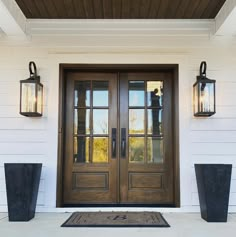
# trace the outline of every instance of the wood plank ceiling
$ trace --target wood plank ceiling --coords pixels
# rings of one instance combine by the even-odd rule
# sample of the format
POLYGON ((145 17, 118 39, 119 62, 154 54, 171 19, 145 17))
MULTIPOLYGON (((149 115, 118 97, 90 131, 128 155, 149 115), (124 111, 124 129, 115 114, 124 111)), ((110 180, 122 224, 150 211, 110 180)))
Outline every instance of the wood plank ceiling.
POLYGON ((27 18, 56 19, 211 19, 215 17, 226 0, 15 0, 27 18))

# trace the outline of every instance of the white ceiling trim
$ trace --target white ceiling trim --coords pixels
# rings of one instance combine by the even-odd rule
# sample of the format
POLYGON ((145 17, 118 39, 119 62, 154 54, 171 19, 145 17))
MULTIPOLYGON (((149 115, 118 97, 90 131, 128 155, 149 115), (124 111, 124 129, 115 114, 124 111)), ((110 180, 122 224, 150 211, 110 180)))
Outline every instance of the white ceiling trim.
POLYGON ((236 0, 226 0, 225 4, 223 6, 217 15, 215 19, 216 24, 215 35, 220 35, 227 36, 231 35, 232 36, 236 35, 236 0))
POLYGON ((164 36, 209 36, 211 33, 213 27, 214 29, 215 24, 214 20, 51 20, 33 19, 29 19, 27 24, 28 28, 27 31, 32 36, 66 36, 78 35, 89 36, 93 35, 100 36, 104 35, 105 36, 109 35, 113 36, 117 35, 122 36, 136 35, 157 36, 159 35, 164 36))
POLYGON ((197 42, 201 39, 210 40, 223 37, 213 37, 211 36, 225 35, 230 37, 236 33, 236 0, 227 0, 215 19, 211 20, 162 19, 119 19, 102 19, 104 20, 94 19, 26 19, 23 13, 14 0, 0 0, 0 43, 5 44, 9 43, 12 44, 29 44, 56 45, 71 46, 76 45, 93 46, 96 42, 96 45, 121 45, 123 46, 142 45, 147 42, 148 47, 151 40, 154 45, 158 42, 163 42, 170 47, 178 42, 182 43, 187 41, 192 44, 197 42))
POLYGON ((4 33, 8 36, 21 36, 21 37, 26 35, 26 19, 20 8, 18 6, 14 0, 0 0, 0 27, 4 33))

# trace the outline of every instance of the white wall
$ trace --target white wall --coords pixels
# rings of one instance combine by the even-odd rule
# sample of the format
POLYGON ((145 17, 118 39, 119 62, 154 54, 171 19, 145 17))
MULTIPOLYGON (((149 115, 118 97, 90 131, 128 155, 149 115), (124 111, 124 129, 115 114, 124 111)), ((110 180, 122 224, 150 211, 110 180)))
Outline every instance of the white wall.
POLYGON ((181 209, 164 209, 170 211, 199 211, 199 205, 194 168, 194 163, 228 163, 233 164, 233 169, 229 211, 236 211, 236 55, 235 46, 226 43, 213 43, 209 40, 202 48, 197 44, 186 47, 178 42, 178 49, 173 46, 160 49, 150 50, 131 51, 126 54, 124 49, 120 52, 105 51, 93 53, 93 49, 89 49, 87 53, 79 50, 72 53, 66 49, 39 48, 35 46, 0 46, 0 211, 6 211, 7 207, 4 168, 4 162, 43 162, 43 168, 37 206, 37 211, 63 211, 66 209, 56 209, 57 141, 58 109, 59 63, 112 63, 117 64, 154 63, 179 63, 179 91, 180 99, 179 104, 180 114, 179 118, 180 132, 181 209), (44 114, 43 118, 27 118, 19 115, 19 80, 28 78, 28 63, 32 60, 36 62, 41 79, 45 89, 44 114), (216 79, 216 115, 210 118, 194 118, 192 110, 192 86, 195 81, 201 60, 206 60, 208 65, 207 76, 216 79))

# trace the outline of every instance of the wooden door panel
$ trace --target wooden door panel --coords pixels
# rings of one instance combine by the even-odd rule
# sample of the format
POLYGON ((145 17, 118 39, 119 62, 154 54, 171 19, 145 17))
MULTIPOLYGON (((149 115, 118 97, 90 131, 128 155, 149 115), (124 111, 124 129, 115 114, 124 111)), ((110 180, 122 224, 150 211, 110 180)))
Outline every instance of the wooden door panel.
POLYGON ((161 189, 162 187, 162 182, 163 174, 157 173, 145 173, 133 172, 129 172, 129 185, 128 189, 131 190, 146 189, 150 190, 161 189))
POLYGON ((152 205, 160 205, 162 204, 169 205, 173 203, 173 199, 172 198, 168 198, 168 196, 166 193, 166 191, 161 191, 157 192, 153 191, 148 191, 148 195, 147 192, 139 191, 141 192, 128 192, 127 199, 129 201, 125 202, 122 203, 126 204, 138 204, 143 205, 147 204, 152 205))
POLYGON ((72 189, 75 190, 81 191, 84 190, 101 190, 99 191, 109 190, 109 172, 99 172, 95 173, 89 172, 91 173, 85 172, 76 172, 78 173, 73 172, 72 175, 72 189))
POLYGON ((117 171, 117 157, 111 158, 111 153, 112 145, 111 141, 112 133, 112 128, 117 127, 117 81, 116 74, 110 73, 85 73, 71 72, 67 74, 66 105, 66 124, 65 147, 64 164, 65 162, 64 177, 64 204, 69 205, 113 203, 117 202, 117 187, 116 183, 117 171))
POLYGON ((173 147, 172 128, 172 74, 167 72, 162 73, 120 73, 120 102, 121 106, 120 115, 120 126, 126 128, 127 132, 126 137, 127 142, 126 151, 126 157, 120 158, 120 202, 126 204, 172 204, 174 203, 173 170, 173 156, 172 151, 173 147))
POLYGON ((173 95, 172 76, 171 72, 149 73, 131 73, 127 72, 117 73, 79 73, 75 71, 67 74, 65 106, 65 118, 66 123, 64 165, 64 185, 63 200, 65 205, 96 204, 149 204, 153 205, 174 203, 173 160, 173 119, 172 115, 173 105, 173 95), (108 103, 102 102, 104 95, 104 85, 108 85, 108 103), (100 123, 101 117, 107 116, 107 124, 100 123), (101 152, 105 154, 103 159, 98 158, 101 152))

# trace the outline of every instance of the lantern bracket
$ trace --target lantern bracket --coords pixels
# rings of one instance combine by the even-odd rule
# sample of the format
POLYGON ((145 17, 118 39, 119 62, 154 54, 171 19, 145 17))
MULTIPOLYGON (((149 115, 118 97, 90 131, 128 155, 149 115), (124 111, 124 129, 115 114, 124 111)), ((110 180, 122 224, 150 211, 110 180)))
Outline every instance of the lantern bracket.
POLYGON ((37 68, 35 62, 31 61, 30 60, 29 65, 30 78, 27 79, 30 80, 35 80, 40 81, 40 76, 37 75, 37 68))
POLYGON ((205 61, 202 61, 200 65, 200 77, 202 78, 206 78, 206 73, 207 65, 205 61))
POLYGON ((197 76, 197 80, 198 82, 201 81, 204 85, 204 83, 216 81, 211 79, 210 79, 206 77, 206 75, 207 63, 204 61, 202 61, 200 65, 200 75, 197 76))

